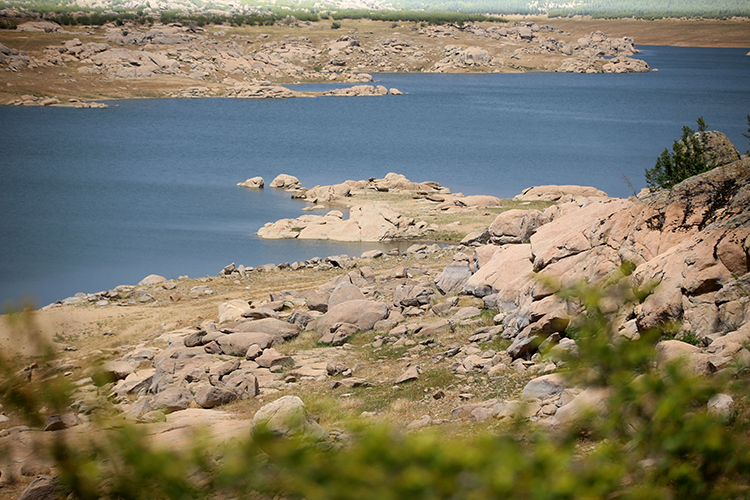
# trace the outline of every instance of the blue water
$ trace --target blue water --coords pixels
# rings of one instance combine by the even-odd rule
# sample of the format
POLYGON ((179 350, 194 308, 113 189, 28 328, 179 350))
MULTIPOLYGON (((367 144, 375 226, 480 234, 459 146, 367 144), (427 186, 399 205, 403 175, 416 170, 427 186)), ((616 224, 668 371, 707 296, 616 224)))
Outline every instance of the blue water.
POLYGON ((375 75, 382 85, 398 88, 409 95, 379 98, 327 98, 276 100, 136 100, 111 102, 108 110, 0 107, 0 133, 4 143, 0 163, 0 303, 30 295, 40 306, 81 291, 94 292, 136 282, 152 272, 168 277, 214 275, 231 262, 254 266, 343 253, 357 255, 374 245, 260 240, 253 233, 267 221, 300 215, 303 204, 276 190, 252 191, 236 187, 236 183, 260 174, 269 182, 279 173, 295 174, 306 187, 401 172, 414 181, 435 180, 457 192, 511 197, 527 187, 544 184, 591 184, 617 197, 633 194, 623 176, 638 190, 645 185, 642 174, 687 126, 702 115, 710 128, 724 131, 743 153, 748 147, 746 114, 750 112, 750 60, 744 49, 643 47, 642 57, 660 72, 629 75, 522 74, 516 75, 441 75, 429 74, 375 75))

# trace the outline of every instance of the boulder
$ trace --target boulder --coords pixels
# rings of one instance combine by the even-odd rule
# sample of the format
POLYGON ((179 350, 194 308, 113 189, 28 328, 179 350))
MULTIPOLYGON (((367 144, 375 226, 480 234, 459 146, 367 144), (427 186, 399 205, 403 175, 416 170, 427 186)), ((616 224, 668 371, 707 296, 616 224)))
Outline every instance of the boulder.
POLYGON ((327 186, 316 186, 304 192, 304 193, 299 196, 310 203, 316 203, 331 202, 339 198, 343 198, 351 196, 351 186, 345 183, 344 183, 327 186))
POLYGON ((62 31, 62 27, 58 24, 52 21, 45 21, 28 21, 20 24, 15 27, 15 30, 21 32, 32 32, 53 33, 62 31))
POLYGON ((731 421, 735 415, 735 403, 731 395, 720 393, 711 397, 707 403, 707 408, 708 412, 718 416, 725 421, 731 421))
POLYGON ((542 212, 538 210, 521 210, 516 209, 509 210, 498 215, 489 228, 490 242, 499 245, 511 243, 528 243, 531 236, 535 233, 537 229, 547 221, 542 212))
POLYGON ((251 310, 250 306, 246 300, 239 299, 235 299, 218 305, 218 321, 221 323, 235 321, 243 317, 243 314, 247 313, 251 310))
POLYGON ((201 385, 196 391, 194 397, 197 404, 203 408, 209 409, 218 406, 224 405, 238 398, 238 396, 235 392, 229 389, 221 387, 216 387, 209 385, 201 385))
POLYGON ((45 423, 44 431, 53 431, 67 429, 81 424, 82 422, 80 418, 74 413, 67 413, 65 414, 55 414, 48 417, 45 423))
POLYGON ((583 423, 587 419, 593 417, 602 417, 606 416, 609 407, 608 403, 611 392, 610 388, 593 387, 589 387, 579 394, 568 403, 559 408, 549 423, 552 429, 566 430, 577 424, 583 423))
POLYGON ((198 285, 200 286, 195 286, 190 289, 189 294, 191 298, 198 298, 208 296, 215 294, 215 291, 211 287, 204 285, 198 285))
POLYGON ((330 292, 323 290, 314 290, 305 293, 306 303, 308 308, 312 311, 317 311, 325 314, 328 310, 328 303, 330 296, 330 292))
POLYGON ((643 60, 631 58, 623 56, 619 56, 611 59, 602 66, 602 73, 640 73, 647 72, 651 70, 650 66, 643 60))
POLYGON ((707 161, 712 162, 716 165, 720 166, 735 162, 741 159, 739 152, 726 135, 718 131, 706 131, 703 137, 705 141, 705 151, 704 155, 707 161))
POLYGON ((339 89, 335 89, 323 92, 323 96, 383 96, 388 94, 388 89, 381 85, 373 86, 375 85, 356 85, 351 87, 339 89))
POLYGON ((327 310, 339 304, 353 300, 365 300, 365 296, 358 287, 349 282, 342 282, 334 288, 329 297, 327 310))
POLYGON ((407 430, 414 430, 431 426, 433 423, 433 419, 428 415, 424 415, 421 417, 411 422, 407 426, 407 430))
POLYGON ((690 372, 697 375, 705 375, 709 373, 709 356, 701 351, 698 347, 679 340, 666 340, 658 343, 656 347, 657 355, 656 361, 658 366, 662 368, 671 363, 676 362, 690 372))
POLYGON ((295 177, 287 174, 279 174, 276 178, 275 177, 269 186, 273 188, 286 189, 298 188, 301 185, 299 180, 295 177))
POLYGON ((349 219, 343 219, 340 212, 336 211, 330 212, 324 216, 310 215, 304 215, 294 219, 282 219, 272 223, 268 223, 257 231, 259 237, 267 239, 277 239, 292 238, 312 240, 320 240, 376 242, 394 239, 399 236, 415 236, 413 219, 405 217, 389 208, 388 204, 381 202, 371 202, 364 205, 351 207, 349 214, 349 219))
POLYGON ((394 384, 400 384, 414 380, 417 380, 422 371, 420 367, 415 365, 410 367, 400 376, 395 380, 394 384))
POLYGON ((255 176, 257 177, 250 178, 243 182, 237 184, 238 187, 243 187, 247 188, 260 189, 264 188, 264 179, 259 176, 255 176))
POLYGON ((153 406, 158 409, 161 409, 167 413, 179 411, 188 408, 193 398, 189 391, 183 387, 171 387, 155 395, 153 399, 153 406))
POLYGON ((241 369, 233 372, 223 379, 224 387, 233 391, 237 394, 240 399, 253 398, 259 394, 259 383, 257 377, 249 370, 241 369))
POLYGON ((510 283, 519 278, 525 278, 533 272, 531 245, 527 244, 509 245, 506 249, 495 250, 492 258, 468 279, 463 291, 480 297, 499 292, 510 283))
POLYGON ((417 284, 412 284, 398 285, 394 291, 393 296, 393 302, 394 306, 403 308, 408 307, 419 307, 425 305, 430 304, 435 293, 434 284, 430 281, 424 281, 417 284))
POLYGON ((457 293, 463 290, 464 287, 472 275, 472 272, 468 257, 462 254, 458 258, 454 255, 454 260, 447 266, 443 270, 439 276, 435 280, 435 284, 440 292, 443 294, 457 293))
POLYGON ((566 387, 565 380, 560 374, 550 374, 542 376, 536 378, 527 383, 522 392, 522 399, 526 400, 535 398, 540 399, 544 399, 561 394, 566 387))
POLYGON ((633 204, 629 201, 616 199, 611 201, 591 203, 581 210, 566 216, 561 217, 540 227, 536 233, 530 237, 534 271, 539 271, 551 264, 563 259, 589 250, 598 243, 590 232, 590 228, 603 225, 617 213, 628 208, 633 204))
POLYGON ((284 437, 297 437, 318 441, 327 438, 327 433, 309 414, 306 407, 300 398, 296 396, 284 396, 264 406, 253 416, 251 432, 255 437, 259 432, 267 432, 284 437))
POLYGON ((262 368, 268 368, 273 371, 282 368, 284 365, 292 363, 292 358, 282 354, 273 348, 266 348, 259 357, 256 357, 254 361, 262 368))
POLYGON ((453 323, 460 323, 471 319, 476 318, 481 315, 481 309, 471 306, 466 306, 458 309, 453 315, 450 320, 453 323))
POLYGON ((262 332, 252 331, 247 332, 239 332, 233 333, 219 337, 214 341, 220 349, 221 353, 231 356, 245 356, 251 346, 258 345, 261 349, 265 349, 271 346, 274 342, 274 336, 262 332))
POLYGON ((286 340, 294 338, 299 335, 300 329, 299 325, 290 323, 274 318, 264 318, 264 319, 241 321, 231 326, 234 332, 260 332, 265 333, 275 338, 286 340))
POLYGON ((43 476, 35 479, 30 483, 18 498, 18 500, 53 500, 62 498, 66 498, 65 491, 64 489, 56 477, 43 476))
POLYGON ((135 371, 135 370, 132 364, 127 362, 121 361, 111 361, 104 364, 102 368, 105 375, 109 378, 114 380, 118 380, 125 379, 129 375, 135 371))
POLYGON ((324 334, 319 340, 320 343, 329 343, 335 346, 343 345, 347 339, 359 331, 359 329, 356 325, 349 323, 337 323, 332 327, 330 332, 324 334))
POLYGON ((166 282, 167 280, 165 277, 154 274, 151 274, 141 280, 138 284, 138 286, 146 286, 166 282))
POLYGON ((339 304, 332 308, 325 314, 317 320, 317 331, 322 336, 330 332, 332 327, 338 323, 348 323, 356 325, 359 331, 367 331, 372 329, 376 322, 387 318, 389 313, 388 307, 384 303, 367 300, 353 300, 339 304))

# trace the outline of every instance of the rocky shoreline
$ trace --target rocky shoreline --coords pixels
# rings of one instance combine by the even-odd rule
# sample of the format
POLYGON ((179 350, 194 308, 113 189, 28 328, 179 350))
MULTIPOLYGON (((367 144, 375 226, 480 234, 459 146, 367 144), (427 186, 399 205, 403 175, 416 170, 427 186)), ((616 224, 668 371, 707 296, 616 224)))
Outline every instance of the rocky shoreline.
POLYGON ((31 21, 0 33, 0 90, 0 96, 17 95, 3 103, 24 106, 55 106, 102 107, 90 103, 92 95, 98 99, 126 97, 189 97, 283 98, 307 96, 388 95, 388 90, 379 86, 366 86, 316 93, 291 91, 282 84, 311 82, 364 83, 372 81, 371 73, 429 72, 434 73, 555 71, 583 73, 622 73, 651 71, 648 63, 632 57, 639 52, 631 37, 612 38, 600 31, 583 34, 572 34, 547 25, 521 21, 506 25, 480 24, 430 26, 406 25, 392 27, 387 23, 351 21, 352 28, 343 34, 319 23, 300 22, 282 29, 215 27, 206 29, 175 23, 148 27, 111 25, 68 31, 50 21, 31 21), (24 50, 18 47, 30 45, 29 38, 34 38, 33 50, 24 50), (139 82, 138 88, 117 83, 139 82))
MULTIPOLYGON (((339 256, 254 268, 229 265, 216 277, 170 280, 151 275, 137 285, 63 301, 38 313, 41 317, 117 310, 118 315, 148 316, 151 327, 129 330, 121 319, 104 321, 106 331, 84 333, 56 345, 66 357, 47 363, 28 362, 16 375, 28 383, 65 379, 73 382, 72 404, 66 413, 48 414, 45 428, 22 427, 13 413, 0 417, 0 441, 10 452, 0 460, 0 485, 10 477, 24 486, 40 471, 54 476, 52 465, 34 452, 29 436, 45 441, 64 431, 69 439, 81 439, 91 427, 92 416, 105 410, 142 427, 163 446, 184 447, 188 437, 178 429, 201 427, 223 443, 265 425, 286 436, 301 432, 332 447, 347 441, 342 421, 351 418, 388 422, 411 432, 438 426, 450 433, 468 425, 497 426, 519 418, 553 432, 569 427, 584 415, 605 416, 610 389, 578 385, 560 374, 580 348, 570 328, 582 312, 582 304, 554 292, 581 284, 616 284, 624 289, 653 287, 653 292, 638 304, 615 294, 606 296, 603 305, 614 314, 612 339, 629 343, 665 323, 674 325, 673 336, 657 343, 657 367, 678 359, 690 373, 703 377, 731 377, 750 366, 750 160, 722 141, 722 166, 679 183, 672 190, 646 191, 631 199, 611 198, 593 187, 546 186, 527 189, 513 201, 483 197, 473 206, 434 181, 415 183, 399 175, 304 190, 292 175, 279 176, 271 184, 317 204, 322 201, 358 206, 357 197, 395 195, 406 205, 429 204, 429 211, 464 216, 466 211, 496 209, 486 226, 464 235, 459 243, 447 247, 416 243, 404 252, 369 252, 359 257, 339 256), (283 414, 305 415, 294 427, 284 423, 283 414), (510 208, 512 203, 545 203, 547 208, 510 208)), ((729 417, 736 411, 732 397, 721 393, 708 402, 708 410, 729 417)), ((378 214, 400 230, 406 218, 386 207, 378 214)), ((331 212, 298 231, 303 232, 341 219, 331 212)), ((266 183, 255 177, 241 184, 258 187, 266 183)))

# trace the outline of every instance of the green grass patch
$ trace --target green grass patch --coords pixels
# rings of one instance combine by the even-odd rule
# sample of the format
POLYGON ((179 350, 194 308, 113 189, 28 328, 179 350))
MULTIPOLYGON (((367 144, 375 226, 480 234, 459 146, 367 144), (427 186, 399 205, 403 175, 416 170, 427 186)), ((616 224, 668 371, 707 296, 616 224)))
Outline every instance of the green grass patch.
POLYGON ((438 368, 424 371, 417 380, 403 383, 398 385, 398 389, 394 389, 394 385, 387 383, 368 388, 356 388, 352 390, 353 395, 359 402, 358 411, 381 412, 388 410, 392 402, 398 399, 404 399, 417 402, 428 394, 430 388, 443 388, 455 382, 455 376, 446 368, 438 368))

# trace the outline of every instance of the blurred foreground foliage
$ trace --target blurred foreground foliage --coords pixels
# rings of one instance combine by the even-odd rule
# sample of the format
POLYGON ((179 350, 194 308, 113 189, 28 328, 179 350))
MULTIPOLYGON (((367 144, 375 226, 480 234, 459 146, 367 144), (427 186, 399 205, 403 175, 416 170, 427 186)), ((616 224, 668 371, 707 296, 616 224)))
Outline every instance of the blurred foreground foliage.
MULTIPOLYGON (((260 432, 252 439, 216 446, 197 438, 189 449, 172 450, 152 445, 141 426, 93 418, 89 442, 83 446, 66 442, 62 433, 49 451, 54 460, 62 495, 78 499, 207 498, 304 498, 309 500, 472 499, 737 499, 750 497, 750 450, 747 412, 748 376, 740 370, 732 377, 697 378, 674 364, 656 369, 653 348, 662 331, 645 332, 636 340, 617 339, 613 325, 612 299, 622 304, 642 301, 648 291, 631 288, 624 276, 612 284, 599 287, 584 284, 559 292, 567 300, 576 302, 583 312, 573 321, 580 355, 568 364, 572 384, 609 389, 608 411, 589 414, 574 425, 554 430, 520 419, 470 439, 446 437, 439 426, 419 433, 406 433, 388 426, 353 424, 345 444, 314 443, 299 439, 287 439, 260 432), (737 411, 732 419, 707 411, 707 399, 720 392, 733 395, 737 411)), ((62 408, 62 397, 53 391, 31 392, 33 385, 19 381, 8 360, 2 360, 2 403, 26 415, 31 425, 38 425, 39 407, 62 408)))

